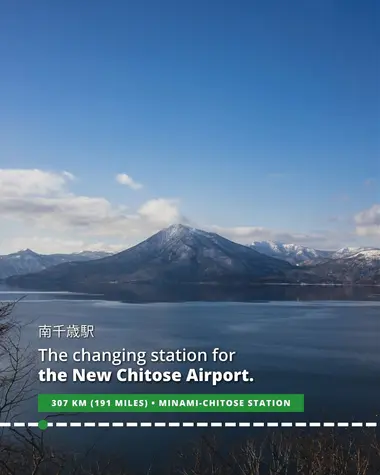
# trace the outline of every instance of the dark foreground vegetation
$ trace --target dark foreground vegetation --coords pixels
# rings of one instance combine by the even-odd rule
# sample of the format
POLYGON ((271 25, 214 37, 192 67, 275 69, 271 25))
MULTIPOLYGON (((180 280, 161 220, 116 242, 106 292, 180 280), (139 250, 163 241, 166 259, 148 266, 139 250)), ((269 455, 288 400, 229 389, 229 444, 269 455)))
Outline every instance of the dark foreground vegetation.
MULTIPOLYGON (((174 453, 163 467, 156 467, 154 463, 149 467, 139 471, 130 465, 124 454, 109 454, 106 459, 99 456, 99 447, 92 446, 84 453, 61 451, 49 444, 49 431, 27 428, 3 427, 0 431, 0 475, 169 475, 380 475, 380 437, 378 431, 357 428, 340 430, 322 429, 276 429, 271 431, 256 433, 255 437, 228 447, 224 444, 219 444, 217 438, 203 437, 192 445, 174 453)), ((18 420, 18 410, 24 401, 35 396, 32 390, 34 374, 34 355, 21 345, 22 327, 12 317, 15 303, 0 305, 0 422, 18 420)), ((150 465, 142 454, 141 467, 150 465)), ((68 430, 82 430, 84 438, 87 429, 76 428, 68 430)), ((127 440, 124 453, 128 453, 127 440)))
POLYGON ((269 433, 259 441, 254 438, 228 451, 225 447, 219 448, 214 438, 203 438, 197 443, 174 455, 172 460, 168 462, 168 468, 156 468, 153 464, 150 468, 142 470, 130 470, 126 462, 114 456, 101 460, 96 457, 96 447, 84 454, 58 453, 45 443, 43 433, 23 432, 13 432, 13 441, 9 434, 1 438, 0 463, 0 473, 11 475, 46 475, 50 474, 103 475, 279 475, 380 475, 380 440, 374 432, 366 433, 360 429, 353 433, 338 433, 327 430, 304 433, 293 430, 289 432, 275 431, 269 433))

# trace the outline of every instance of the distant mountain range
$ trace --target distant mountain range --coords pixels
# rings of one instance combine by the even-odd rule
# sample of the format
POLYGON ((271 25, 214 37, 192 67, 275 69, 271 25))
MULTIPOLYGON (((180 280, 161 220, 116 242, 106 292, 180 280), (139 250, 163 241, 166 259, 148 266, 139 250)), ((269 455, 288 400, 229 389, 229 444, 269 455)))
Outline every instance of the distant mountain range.
POLYGON ((360 248, 348 247, 342 248, 336 251, 331 251, 319 250, 295 244, 285 244, 280 242, 270 241, 254 241, 250 246, 251 248, 268 256, 285 260, 294 265, 314 265, 327 262, 328 260, 348 257, 359 253, 373 250, 373 248, 360 248))
POLYGON ((268 278, 283 280, 292 267, 288 262, 266 256, 253 250, 246 246, 235 243, 215 234, 181 225, 174 225, 157 233, 143 242, 118 254, 101 259, 84 262, 70 262, 49 268, 41 272, 12 278, 8 281, 22 286, 33 287, 79 289, 99 292, 105 290, 122 289, 132 284, 144 284, 158 286, 184 284, 207 284, 212 285, 226 283, 237 285, 268 278))
POLYGON ((332 258, 333 251, 324 251, 306 247, 295 244, 288 244, 272 241, 255 241, 249 246, 253 249, 268 256, 285 260, 294 265, 307 264, 314 264, 324 262, 328 259, 332 258))
POLYGON ((29 249, 28 249, 7 255, 0 255, 0 279, 5 279, 11 276, 28 274, 31 273, 36 273, 59 264, 75 261, 79 261, 81 262, 95 259, 99 259, 110 255, 109 253, 103 252, 84 251, 79 253, 67 254, 59 254, 45 255, 39 254, 29 249))
POLYGON ((241 245, 215 234, 181 225, 174 225, 159 232, 141 243, 118 254, 104 256, 91 254, 54 257, 57 261, 53 262, 53 256, 41 256, 52 258, 48 263, 42 259, 43 268, 25 275, 15 275, 7 279, 8 284, 28 289, 47 290, 62 290, 105 294, 109 296, 116 295, 131 301, 146 301, 207 300, 213 294, 217 300, 221 296, 225 299, 240 294, 246 298, 253 286, 260 284, 366 284, 371 285, 380 283, 380 249, 342 249, 338 251, 319 251, 301 246, 268 242, 254 243, 250 246, 241 245))
POLYGON ((380 249, 370 249, 366 248, 342 257, 336 257, 324 263, 311 267, 312 272, 320 277, 324 281, 335 281, 343 284, 380 285, 380 249))

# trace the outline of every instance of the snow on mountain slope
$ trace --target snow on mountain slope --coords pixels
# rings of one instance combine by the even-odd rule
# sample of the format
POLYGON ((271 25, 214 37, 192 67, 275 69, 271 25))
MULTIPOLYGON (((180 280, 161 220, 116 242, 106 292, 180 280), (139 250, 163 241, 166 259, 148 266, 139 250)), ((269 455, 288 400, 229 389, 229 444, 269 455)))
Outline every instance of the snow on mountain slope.
POLYGON ((80 261, 85 261, 103 258, 111 254, 102 252, 83 251, 75 254, 60 254, 44 255, 36 253, 30 249, 26 249, 18 252, 7 255, 0 255, 0 279, 5 279, 11 276, 18 275, 22 275, 39 272, 53 266, 67 262, 80 261))
POLYGON ((380 249, 363 249, 353 254, 347 256, 346 259, 350 259, 354 260, 363 261, 367 263, 374 263, 378 261, 380 261, 380 249))
POLYGON ((327 259, 331 258, 332 252, 319 250, 295 244, 287 244, 271 241, 255 241, 249 246, 253 249, 268 256, 285 260, 294 265, 307 264, 313 264, 325 261, 327 259))
POLYGON ((375 258, 380 250, 375 248, 367 247, 358 248, 354 247, 345 247, 335 251, 330 251, 318 250, 295 244, 287 244, 271 241, 255 241, 249 246, 253 249, 266 255, 287 261, 294 265, 315 265, 324 263, 331 259, 343 259, 352 256, 358 256, 361 252, 366 257, 367 261, 375 258))
POLYGON ((365 249, 341 258, 333 259, 323 264, 315 266, 312 271, 323 278, 350 284, 373 285, 378 285, 380 282, 380 249, 365 249))
POLYGON ((235 243, 219 235, 181 225, 175 225, 162 230, 141 243, 124 251, 104 259, 89 262, 65 264, 48 269, 38 274, 34 274, 11 280, 17 285, 36 288, 45 287, 66 290, 77 288, 86 289, 92 292, 107 291, 109 287, 120 290, 137 283, 157 286, 215 284, 244 285, 264 279, 277 279, 281 282, 293 267, 285 261, 268 257, 246 246, 235 243))
POLYGON ((308 283, 329 282, 377 282, 380 278, 380 249, 368 248, 343 248, 337 251, 323 251, 295 244, 287 244, 271 241, 258 241, 249 246, 241 245, 224 238, 220 235, 182 225, 174 225, 160 231, 144 241, 128 249, 117 254, 83 252, 78 254, 45 256, 27 250, 7 256, 0 256, 0 278, 12 277, 8 280, 15 285, 27 288, 42 288, 60 290, 81 290, 93 292, 109 291, 110 286, 118 291, 123 291, 138 283, 146 285, 155 292, 159 292, 160 286, 214 284, 240 285, 245 286, 254 282, 304 282, 308 283))
POLYGON ((354 247, 345 247, 340 249, 333 253, 331 257, 334 259, 338 259, 343 258, 357 254, 360 252, 364 252, 373 250, 377 250, 375 248, 367 247, 356 248, 354 247))

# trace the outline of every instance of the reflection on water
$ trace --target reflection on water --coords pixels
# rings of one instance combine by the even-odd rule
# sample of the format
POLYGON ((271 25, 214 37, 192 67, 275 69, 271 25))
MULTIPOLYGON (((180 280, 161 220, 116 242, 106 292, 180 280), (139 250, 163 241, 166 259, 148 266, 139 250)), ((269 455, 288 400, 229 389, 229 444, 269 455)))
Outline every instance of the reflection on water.
MULTIPOLYGON (((256 417, 247 415, 192 414, 139 414, 70 415, 71 421, 195 421, 210 421, 231 420, 241 422, 252 420, 285 421, 378 421, 380 394, 380 386, 377 382, 380 375, 380 302, 368 299, 369 289, 355 289, 363 296, 360 302, 352 302, 354 289, 327 289, 323 299, 321 290, 306 288, 296 290, 303 294, 303 301, 281 299, 297 289, 284 289, 278 300, 268 295, 275 290, 270 287, 266 296, 253 303, 124 304, 74 295, 30 294, 17 305, 15 314, 23 322, 34 322, 26 327, 23 337, 34 349, 51 347, 58 351, 74 351, 84 347, 90 351, 119 349, 153 351, 161 349, 172 350, 183 348, 195 350, 212 350, 215 346, 228 351, 237 351, 236 361, 224 369, 249 369, 257 382, 250 386, 222 384, 215 389, 203 384, 172 385, 168 384, 125 384, 114 381, 104 384, 40 384, 38 390, 44 393, 208 393, 214 391, 222 393, 305 393, 305 414, 291 415, 262 414, 256 417), (38 340, 38 325, 44 325, 91 324, 95 325, 95 338, 86 340, 55 339, 38 340), (344 300, 331 299, 334 292, 347 295, 344 300), (309 298, 316 293, 320 296, 317 300, 309 298)), ((143 450, 144 460, 165 455, 168 449, 195 436, 187 429, 86 429, 53 430, 47 434, 54 443, 77 449, 101 440, 101 449, 106 451, 112 448, 139 459, 143 450)), ((24 409, 23 420, 40 420, 34 399, 24 409)), ((154 368, 185 371, 193 365, 166 363, 154 368)), ((115 369, 108 364, 83 363, 86 369, 115 369)), ((236 430, 242 435, 242 428, 230 431, 223 429, 222 435, 236 437, 236 430)), ((14 300, 15 294, 2 293, 0 300, 14 300)), ((73 366, 68 363, 62 368, 70 374, 73 366)), ((211 363, 206 369, 217 369, 211 363)))
MULTIPOLYGON (((369 301, 380 302, 380 286, 364 287, 339 286, 291 285, 259 285, 246 288, 232 289, 228 286, 228 293, 224 287, 213 286, 205 288, 198 286, 191 289, 179 286, 164 290, 158 290, 144 300, 151 298, 156 302, 168 300, 172 301, 191 302, 203 301, 230 302, 311 301, 369 301)), ((102 300, 104 297, 100 294, 88 294, 64 292, 43 292, 26 290, 9 287, 0 284, 0 300, 2 295, 8 295, 11 300, 25 295, 29 299, 38 300, 47 296, 65 300, 70 299, 102 300)), ((134 294, 148 295, 152 290, 141 286, 134 286, 134 294)), ((111 297, 107 296, 107 300, 120 301, 125 300, 125 295, 115 292, 111 297)))

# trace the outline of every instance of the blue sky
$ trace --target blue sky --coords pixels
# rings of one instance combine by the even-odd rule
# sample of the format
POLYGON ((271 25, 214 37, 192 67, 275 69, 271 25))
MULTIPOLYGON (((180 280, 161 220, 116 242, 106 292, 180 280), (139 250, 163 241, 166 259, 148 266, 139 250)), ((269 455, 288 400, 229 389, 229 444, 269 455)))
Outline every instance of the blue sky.
POLYGON ((99 1, 69 0, 62 2, 20 0, 0 5, 0 44, 1 62, 0 87, 0 215, 8 225, 0 230, 0 253, 28 246, 44 252, 101 247, 125 248, 176 220, 213 230, 240 242, 267 239, 280 239, 321 248, 332 248, 347 245, 380 245, 380 91, 380 3, 376 0, 323 0, 316 2, 301 0, 229 1, 221 0, 99 1), (117 174, 126 174, 142 187, 131 187, 127 179, 116 181, 117 174))

